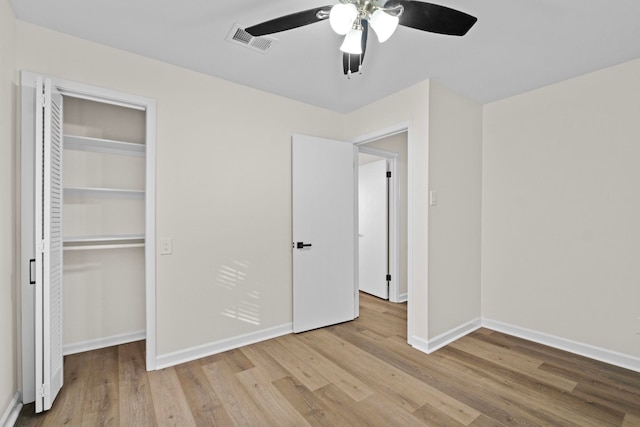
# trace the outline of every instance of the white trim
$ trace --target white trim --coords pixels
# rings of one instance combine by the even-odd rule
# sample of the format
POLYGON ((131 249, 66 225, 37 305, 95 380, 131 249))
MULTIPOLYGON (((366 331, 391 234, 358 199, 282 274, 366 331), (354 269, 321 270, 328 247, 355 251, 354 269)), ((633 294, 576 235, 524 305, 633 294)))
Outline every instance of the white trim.
POLYGON ((427 347, 427 353, 431 353, 469 334, 482 327, 482 322, 480 318, 477 318, 439 335, 433 339, 429 339, 427 347))
POLYGON ((146 338, 146 334, 144 330, 139 331, 115 335, 108 337, 101 338, 63 345, 63 352, 64 356, 113 346, 138 341, 146 338))
POLYGON ((482 326, 492 330, 511 335, 530 341, 556 348, 613 365, 639 372, 640 372, 640 358, 597 347, 548 334, 489 319, 482 318, 482 326))
POLYGON ((155 100, 148 100, 146 107, 146 132, 145 183, 145 286, 146 338, 146 367, 147 371, 155 370, 157 365, 157 342, 156 289, 156 153, 157 149, 156 140, 156 125, 157 121, 155 100))
POLYGON ((270 328, 226 339, 161 355, 157 356, 157 369, 162 369, 206 357, 215 354, 263 341, 292 333, 293 333, 293 323, 288 323, 283 325, 270 328))
POLYGON ((360 145, 380 139, 386 137, 392 136, 406 131, 412 127, 412 121, 406 121, 375 131, 369 133, 355 138, 352 142, 356 145, 360 145))
POLYGON ((414 336, 409 338, 409 344, 414 348, 424 353, 429 354, 429 345, 427 341, 422 338, 414 336))
MULTIPOLYGON (((53 86, 57 87, 59 91, 62 95, 103 103, 107 103, 118 106, 140 110, 148 110, 148 106, 149 98, 113 90, 107 89, 54 77, 46 76, 51 79, 53 86)), ((35 87, 34 83, 37 77, 46 75, 40 73, 23 70, 21 72, 27 86, 35 87)))
POLYGON ((13 427, 17 420, 23 405, 21 401, 22 400, 20 392, 18 390, 10 402, 4 413, 0 419, 0 427, 13 427))
MULTIPOLYGON (((423 340, 419 340, 413 333, 413 320, 411 315, 413 312, 412 290, 413 286, 413 251, 413 178, 413 121, 405 121, 355 138, 352 142, 356 145, 360 145, 400 133, 407 132, 407 177, 408 181, 407 196, 407 331, 408 343, 416 348, 420 347, 423 340)), ((427 211, 427 223, 428 221, 428 209, 427 211)), ((428 236, 424 236, 428 240, 428 236)))
POLYGON ((407 293, 401 293, 403 294, 399 294, 398 299, 396 302, 398 303, 402 303, 407 302, 408 298, 408 297, 407 293))

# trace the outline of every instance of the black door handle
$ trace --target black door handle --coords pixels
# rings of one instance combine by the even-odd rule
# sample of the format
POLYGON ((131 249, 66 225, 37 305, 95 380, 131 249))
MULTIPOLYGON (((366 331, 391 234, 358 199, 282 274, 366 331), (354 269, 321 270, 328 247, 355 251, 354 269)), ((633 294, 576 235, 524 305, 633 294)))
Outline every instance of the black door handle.
POLYGON ((305 247, 310 247, 313 245, 311 244, 306 244, 302 242, 297 242, 296 246, 298 250, 299 249, 303 249, 305 247))

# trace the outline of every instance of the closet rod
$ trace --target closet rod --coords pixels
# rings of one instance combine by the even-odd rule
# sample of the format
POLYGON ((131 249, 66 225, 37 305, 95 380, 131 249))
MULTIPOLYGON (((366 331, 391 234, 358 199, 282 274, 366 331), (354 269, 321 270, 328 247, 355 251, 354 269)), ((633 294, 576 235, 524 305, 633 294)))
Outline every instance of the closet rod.
POLYGON ((109 244, 101 245, 89 245, 67 246, 64 247, 64 251, 69 251, 92 250, 113 249, 134 248, 145 247, 145 243, 133 243, 131 244, 115 244, 107 245, 109 244))

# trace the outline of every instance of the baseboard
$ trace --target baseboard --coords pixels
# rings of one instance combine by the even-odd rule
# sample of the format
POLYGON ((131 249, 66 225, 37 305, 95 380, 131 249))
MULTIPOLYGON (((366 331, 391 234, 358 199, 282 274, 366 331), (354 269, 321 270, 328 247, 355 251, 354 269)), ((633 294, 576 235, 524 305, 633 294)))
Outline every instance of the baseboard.
POLYGON ((403 303, 408 301, 408 295, 407 293, 403 293, 403 294, 398 295, 398 297, 397 301, 393 301, 399 303, 403 303))
POLYGON ((582 343, 543 333, 497 321, 482 318, 482 326, 492 330, 500 332, 559 349, 617 366, 635 371, 640 373, 640 358, 616 352, 582 343))
POLYGON ((478 329, 482 326, 481 319, 479 318, 465 323, 453 329, 428 340, 427 353, 431 353, 449 344, 478 329))
POLYGON ((255 343, 291 333, 293 332, 293 327, 291 323, 262 330, 243 335, 206 344, 158 356, 156 360, 157 362, 156 369, 162 369, 195 360, 226 351, 255 343))
POLYGON ((409 338, 408 342, 412 347, 424 353, 429 353, 429 348, 428 341, 418 337, 414 337, 409 338))
POLYGON ((113 346, 127 343, 142 340, 146 338, 146 334, 144 330, 121 334, 108 337, 63 345, 63 354, 68 355, 113 346))
POLYGON ((0 427, 13 427, 18 418, 19 415, 22 408, 21 396, 20 392, 16 392, 13 398, 10 402, 9 405, 0 419, 0 427))
POLYGON ((432 353, 445 346, 480 328, 482 326, 481 319, 479 318, 465 323, 451 330, 441 334, 434 338, 429 340, 425 340, 414 336, 409 340, 409 344, 416 349, 428 354, 432 353))

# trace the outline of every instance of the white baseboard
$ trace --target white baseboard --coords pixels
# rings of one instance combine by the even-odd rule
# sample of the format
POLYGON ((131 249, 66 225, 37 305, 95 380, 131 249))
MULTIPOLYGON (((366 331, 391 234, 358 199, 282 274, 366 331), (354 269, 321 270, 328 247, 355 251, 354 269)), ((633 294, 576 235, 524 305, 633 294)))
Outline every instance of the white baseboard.
POLYGON ((4 413, 0 419, 0 427, 13 427, 18 418, 19 415, 22 408, 21 396, 20 392, 16 392, 13 398, 4 412, 4 413))
POLYGON ((408 295, 407 293, 403 293, 403 294, 398 295, 398 297, 397 301, 393 301, 399 303, 403 303, 408 301, 408 295))
POLYGON ((447 345, 480 328, 482 325, 481 319, 477 318, 461 325, 453 329, 428 340, 427 353, 431 353, 447 345))
POLYGON ((409 340, 409 344, 413 347, 425 353, 429 354, 451 343, 476 330, 482 326, 482 322, 480 318, 465 323, 457 327, 439 335, 433 339, 427 340, 414 336, 409 340))
POLYGON ((121 334, 108 337, 85 341, 76 343, 66 344, 63 347, 63 354, 68 355, 103 348, 127 343, 142 340, 146 338, 146 334, 144 330, 121 334))
POLYGON ((482 326, 492 330, 500 332, 559 349, 617 366, 635 371, 640 373, 640 358, 597 347, 590 345, 543 333, 493 320, 482 318, 482 326))
POLYGON ((413 336, 408 341, 409 344, 414 348, 424 353, 428 354, 429 352, 429 348, 428 341, 425 340, 421 338, 413 336))
POLYGON ((157 362, 156 369, 162 369, 191 361, 258 342, 288 334, 293 332, 292 322, 287 324, 258 331, 243 335, 206 344, 158 356, 156 360, 157 362))

